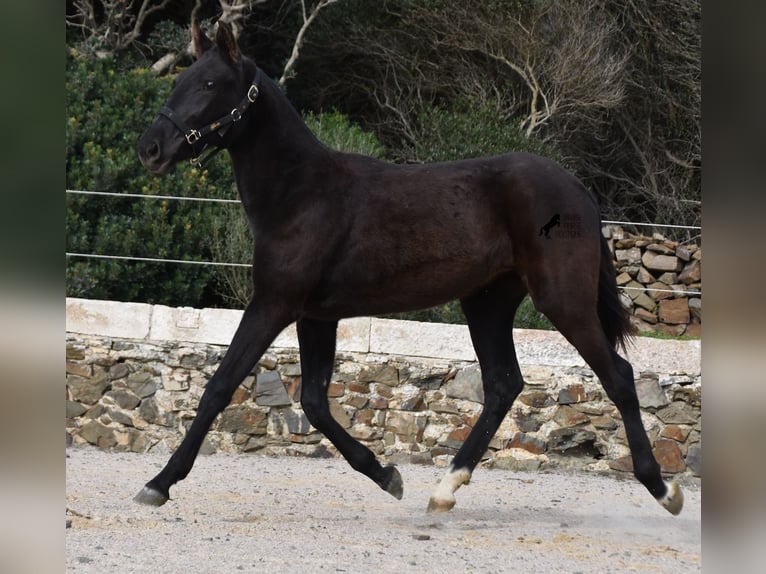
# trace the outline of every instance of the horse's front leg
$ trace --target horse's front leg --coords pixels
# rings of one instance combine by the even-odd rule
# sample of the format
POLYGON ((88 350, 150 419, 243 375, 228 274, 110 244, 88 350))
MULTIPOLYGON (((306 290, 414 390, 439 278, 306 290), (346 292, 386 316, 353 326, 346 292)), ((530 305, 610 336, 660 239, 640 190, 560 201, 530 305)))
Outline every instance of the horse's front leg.
POLYGON ((169 498, 169 487, 186 477, 191 469, 203 440, 216 416, 229 404, 234 392, 243 379, 248 375, 276 336, 290 323, 289 313, 282 311, 280 305, 268 304, 258 304, 253 301, 246 309, 228 350, 217 370, 208 383, 199 403, 197 413, 187 433, 179 446, 161 472, 146 484, 134 499, 140 503, 157 506, 164 504, 169 498))
POLYGON ((297 331, 300 347, 302 377, 301 390, 301 405, 310 423, 328 438, 355 470, 364 474, 397 499, 401 499, 403 494, 403 483, 398 470, 393 466, 382 467, 370 450, 350 436, 331 415, 327 395, 327 391, 333 371, 335 351, 337 321, 319 321, 308 319, 300 319, 297 324, 297 331))

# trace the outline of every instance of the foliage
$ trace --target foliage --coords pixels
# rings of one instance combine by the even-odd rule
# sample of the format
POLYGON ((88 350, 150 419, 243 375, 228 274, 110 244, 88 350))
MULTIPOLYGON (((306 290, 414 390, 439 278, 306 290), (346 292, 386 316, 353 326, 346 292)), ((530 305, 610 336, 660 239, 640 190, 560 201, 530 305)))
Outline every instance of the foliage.
MULTIPOLYGON (((156 76, 143 68, 121 68, 118 59, 95 59, 83 56, 74 51, 67 56, 66 183, 68 189, 204 197, 233 197, 233 180, 226 159, 219 156, 202 171, 182 168, 164 178, 152 177, 140 164, 135 149, 140 134, 164 102, 171 88, 172 78, 156 76)), ((210 210, 222 208, 197 203, 135 198, 118 199, 68 194, 67 199, 67 252, 156 258, 204 260, 212 256, 206 239, 211 228, 210 210)), ((71 296, 180 305, 215 303, 212 291, 213 272, 205 266, 146 262, 69 258, 67 262, 67 293, 71 296)))
POLYGON ((432 106, 424 107, 418 115, 417 123, 413 133, 414 139, 412 144, 404 147, 401 153, 410 161, 426 162, 447 161, 492 155, 515 151, 524 151, 557 158, 558 152, 550 145, 536 139, 530 139, 525 136, 519 123, 512 117, 505 116, 494 104, 466 100, 448 108, 432 106))

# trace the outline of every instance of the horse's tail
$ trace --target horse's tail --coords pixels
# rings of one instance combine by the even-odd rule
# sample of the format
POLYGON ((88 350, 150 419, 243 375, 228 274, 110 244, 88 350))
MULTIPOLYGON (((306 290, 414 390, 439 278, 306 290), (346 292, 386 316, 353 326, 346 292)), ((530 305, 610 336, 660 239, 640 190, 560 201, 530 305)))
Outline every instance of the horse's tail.
POLYGON ((612 255, 605 237, 601 236, 601 257, 599 274, 598 301, 597 311, 603 329, 611 346, 617 348, 618 344, 624 351, 629 340, 637 331, 630 321, 630 315, 627 309, 621 303, 616 282, 615 271, 612 261, 612 255))

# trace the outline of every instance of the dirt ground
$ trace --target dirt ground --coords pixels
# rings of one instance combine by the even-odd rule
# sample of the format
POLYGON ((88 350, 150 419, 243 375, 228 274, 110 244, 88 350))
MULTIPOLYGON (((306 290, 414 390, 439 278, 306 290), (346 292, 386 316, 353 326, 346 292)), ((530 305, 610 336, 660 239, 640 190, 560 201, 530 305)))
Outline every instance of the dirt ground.
POLYGON ((471 483, 457 491, 457 505, 449 514, 426 514, 428 495, 446 471, 432 466, 400 465, 405 497, 399 502, 340 460, 230 455, 200 456, 188 478, 171 489, 172 500, 159 509, 133 503, 132 498, 165 463, 168 455, 115 453, 89 448, 68 448, 66 464, 66 572, 176 573, 287 572, 466 573, 534 572, 601 573, 616 572, 688 573, 701 571, 701 490, 698 484, 684 484, 685 508, 677 518, 668 513, 635 481, 581 473, 525 473, 477 468, 471 483))

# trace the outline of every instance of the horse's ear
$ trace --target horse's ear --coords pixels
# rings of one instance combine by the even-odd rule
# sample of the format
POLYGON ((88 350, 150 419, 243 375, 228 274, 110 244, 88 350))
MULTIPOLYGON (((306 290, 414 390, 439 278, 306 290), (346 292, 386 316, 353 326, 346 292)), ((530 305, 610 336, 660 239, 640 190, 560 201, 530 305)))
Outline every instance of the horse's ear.
POLYGON ((213 46, 213 42, 206 35, 199 25, 195 18, 192 22, 192 26, 191 30, 192 34, 192 53, 195 59, 199 59, 203 54, 205 52, 213 46))
POLYGON ((227 23, 219 19, 215 41, 218 46, 221 53, 227 55, 232 62, 237 62, 241 56, 238 44, 231 26, 227 23))

